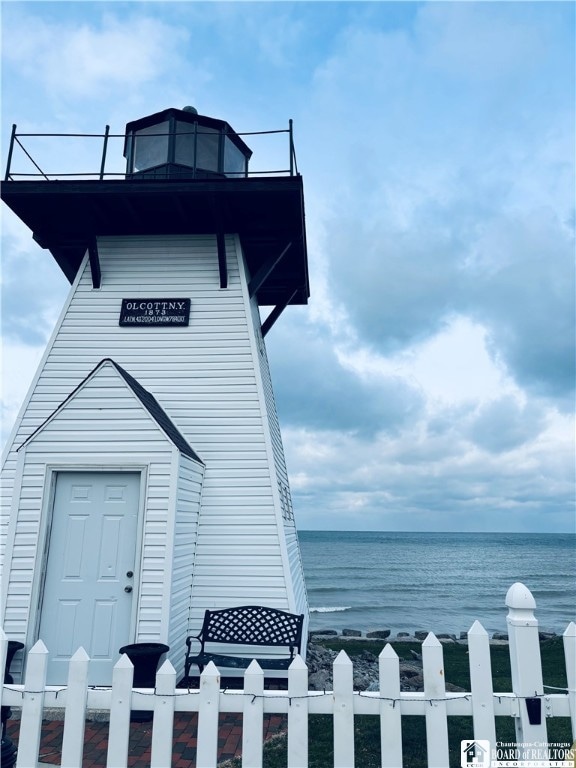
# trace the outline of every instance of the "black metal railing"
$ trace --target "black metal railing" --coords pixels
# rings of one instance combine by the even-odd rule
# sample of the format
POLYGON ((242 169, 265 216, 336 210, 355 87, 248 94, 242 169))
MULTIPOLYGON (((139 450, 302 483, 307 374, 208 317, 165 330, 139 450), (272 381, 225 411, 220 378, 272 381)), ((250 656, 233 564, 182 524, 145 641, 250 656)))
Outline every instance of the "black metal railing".
MULTIPOLYGON (((15 181, 19 179, 34 179, 41 178, 48 181, 64 178, 78 179, 95 178, 101 180, 112 178, 124 178, 127 170, 117 171, 107 171, 106 166, 110 139, 119 139, 126 140, 126 134, 110 134, 110 127, 106 124, 104 134, 58 133, 18 133, 16 123, 12 127, 7 159, 6 173, 4 177, 5 181, 15 181), (102 139, 102 148, 100 158, 99 171, 87 172, 70 171, 54 173, 44 171, 28 149, 24 145, 23 139, 72 139, 76 138, 87 139, 102 139), (21 172, 13 169, 15 150, 20 151, 35 170, 31 172, 21 172)), ((288 128, 268 131, 243 132, 236 134, 241 137, 250 136, 254 137, 284 134, 288 136, 288 168, 253 170, 238 172, 237 176, 259 176, 298 175, 293 132, 293 122, 290 118, 288 128)), ((147 135, 166 136, 166 132, 147 135)))

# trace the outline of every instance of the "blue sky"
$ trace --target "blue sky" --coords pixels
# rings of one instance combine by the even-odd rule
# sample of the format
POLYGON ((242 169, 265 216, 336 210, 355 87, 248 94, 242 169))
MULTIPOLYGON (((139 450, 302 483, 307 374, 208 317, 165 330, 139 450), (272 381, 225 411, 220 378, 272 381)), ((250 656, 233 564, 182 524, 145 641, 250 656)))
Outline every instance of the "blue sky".
MULTIPOLYGON (((195 105, 201 113, 225 119, 239 132, 283 128, 293 118, 299 170, 304 178, 312 297, 308 307, 287 309, 266 338, 298 522, 300 528, 399 530, 574 531, 574 173, 575 119, 574 4, 565 2, 315 2, 3 2, 2 7, 2 150, 5 157, 12 122, 20 131, 101 133, 106 123, 119 134, 127 122, 167 107, 195 105)), ((5 441, 69 288, 49 254, 36 246, 25 226, 4 209, 2 278, 4 363, 2 421, 5 441)), ((35 149, 50 171, 98 164, 88 147, 78 145, 72 152, 39 143, 35 149)), ((285 147, 253 140, 253 168, 268 167, 286 156, 285 147)), ((111 168, 123 169, 120 144, 111 144, 111 168)))

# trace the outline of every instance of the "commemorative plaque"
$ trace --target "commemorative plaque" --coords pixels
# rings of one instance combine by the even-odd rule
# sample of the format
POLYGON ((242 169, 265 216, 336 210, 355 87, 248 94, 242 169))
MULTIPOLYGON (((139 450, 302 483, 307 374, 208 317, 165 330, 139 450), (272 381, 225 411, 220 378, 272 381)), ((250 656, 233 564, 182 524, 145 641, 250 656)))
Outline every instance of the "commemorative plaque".
POLYGON ((119 325, 124 327, 177 326, 188 326, 190 313, 190 298, 139 298, 137 299, 122 299, 119 325))

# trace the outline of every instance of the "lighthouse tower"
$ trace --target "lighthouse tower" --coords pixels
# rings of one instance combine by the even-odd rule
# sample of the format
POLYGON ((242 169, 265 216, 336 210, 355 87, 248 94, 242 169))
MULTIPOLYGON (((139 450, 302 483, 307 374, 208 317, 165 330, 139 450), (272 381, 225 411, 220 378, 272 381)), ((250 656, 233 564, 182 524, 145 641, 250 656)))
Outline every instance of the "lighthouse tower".
POLYGON ((53 255, 72 287, 7 446, 2 471, 2 539, 4 562, 1 621, 9 637, 30 646, 40 637, 50 652, 48 683, 65 683, 69 658, 82 645, 91 659, 90 683, 109 684, 120 646, 136 642, 161 642, 170 646, 169 659, 182 673, 186 635, 199 630, 205 609, 257 604, 307 615, 307 601, 284 455, 263 338, 286 306, 307 303, 309 295, 302 178, 291 170, 283 175, 249 175, 250 148, 226 121, 203 116, 189 107, 162 111, 127 124, 125 138, 126 176, 109 179, 104 172, 85 179, 19 179, 8 172, 1 198, 32 231, 34 239, 53 255), (259 306, 273 307, 262 324, 259 306))

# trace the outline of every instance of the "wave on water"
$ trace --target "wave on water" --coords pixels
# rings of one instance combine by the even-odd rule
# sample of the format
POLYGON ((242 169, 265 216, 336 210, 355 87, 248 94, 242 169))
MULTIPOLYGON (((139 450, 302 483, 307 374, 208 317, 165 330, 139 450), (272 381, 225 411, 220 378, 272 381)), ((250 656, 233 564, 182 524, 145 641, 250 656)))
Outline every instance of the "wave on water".
POLYGON ((322 613, 341 612, 351 610, 351 606, 344 607, 312 607, 309 609, 310 613, 315 613, 313 612, 322 613))
POLYGON ((505 595, 511 584, 520 581, 530 589, 537 603, 537 616, 540 626, 562 634, 573 615, 576 602, 574 552, 575 534, 508 534, 337 532, 303 532, 301 546, 308 597, 311 606, 310 627, 313 631, 326 628, 339 631, 350 626, 366 631, 385 627, 394 632, 424 630, 455 633, 466 631, 479 619, 487 632, 506 631, 505 595), (418 568, 406 570, 406 563, 418 562, 418 568), (398 574, 397 567, 404 567, 403 574, 398 574))

